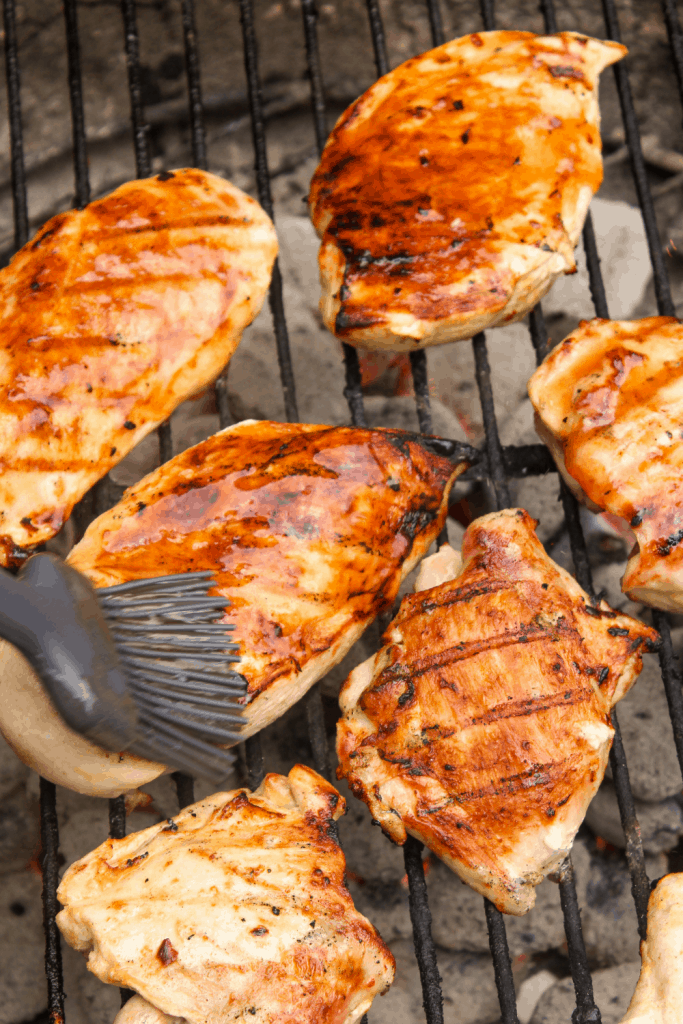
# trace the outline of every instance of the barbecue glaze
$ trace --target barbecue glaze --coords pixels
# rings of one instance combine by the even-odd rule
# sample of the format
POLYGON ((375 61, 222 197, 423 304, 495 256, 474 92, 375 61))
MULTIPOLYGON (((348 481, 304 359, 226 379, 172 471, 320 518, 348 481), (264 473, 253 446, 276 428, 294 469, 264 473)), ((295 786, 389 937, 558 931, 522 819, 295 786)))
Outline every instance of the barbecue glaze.
POLYGON ((612 321, 597 319, 582 323, 563 343, 552 350, 530 380, 529 394, 536 413, 536 429, 552 452, 559 469, 576 496, 595 511, 607 511, 624 519, 637 537, 622 580, 623 590, 633 599, 672 612, 683 611, 683 324, 671 317, 652 317, 636 321, 612 321))
POLYGON ((603 179, 596 84, 600 70, 625 56, 626 47, 565 31, 549 37, 514 31, 491 31, 464 36, 405 62, 380 79, 341 116, 328 140, 309 190, 311 217, 322 242, 319 259, 323 292, 321 308, 326 326, 342 340, 365 347, 405 350, 466 338, 483 329, 520 319, 535 305, 558 275, 575 272, 574 247, 578 241, 590 200, 603 179))
POLYGON ((461 878, 507 913, 521 916, 534 905, 536 885, 565 859, 588 806, 603 778, 612 741, 611 708, 630 689, 642 666, 642 648, 657 640, 657 633, 638 621, 615 612, 603 601, 596 608, 572 577, 549 559, 535 534, 535 521, 522 509, 493 513, 474 521, 464 535, 461 571, 453 558, 441 584, 405 597, 377 655, 353 671, 340 692, 341 717, 337 732, 338 778, 346 778, 354 795, 365 801, 384 831, 400 844, 412 833, 443 859, 461 878))
POLYGON ((375 617, 392 604, 402 580, 425 554, 445 523, 450 485, 467 464, 455 464, 429 451, 429 440, 403 431, 246 421, 219 433, 171 460, 127 491, 120 504, 94 521, 67 560, 99 586, 192 570, 213 570, 217 592, 231 600, 227 620, 235 624, 234 640, 241 643, 239 670, 248 681, 245 737, 281 715, 340 659, 375 617))
POLYGON ((183 401, 215 378, 234 352, 242 332, 259 311, 266 293, 277 246, 273 225, 258 203, 227 182, 204 171, 187 168, 128 183, 80 211, 71 211, 52 218, 0 274, 0 565, 10 565, 26 557, 22 550, 42 543, 57 533, 80 497, 183 401))

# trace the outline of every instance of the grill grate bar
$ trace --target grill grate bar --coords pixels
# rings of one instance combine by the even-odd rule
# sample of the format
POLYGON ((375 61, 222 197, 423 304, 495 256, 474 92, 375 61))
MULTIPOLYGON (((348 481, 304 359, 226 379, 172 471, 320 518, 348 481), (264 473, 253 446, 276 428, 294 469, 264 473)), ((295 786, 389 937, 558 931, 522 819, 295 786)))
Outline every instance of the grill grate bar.
POLYGON ((345 382, 344 393, 350 412, 352 425, 362 427, 367 426, 362 389, 362 375, 358 353, 355 347, 344 342, 342 346, 345 374, 345 382))
POLYGON ((413 940, 420 976, 423 995, 423 1005, 427 1021, 431 1024, 443 1024, 443 1000, 435 947, 431 931, 431 914, 428 901, 422 853, 424 845, 410 834, 403 847, 404 860, 409 886, 409 907, 413 933, 413 940))
MULTIPOLYGON (((43 920, 45 939, 45 966, 50 1024, 64 1024, 64 999, 60 934, 56 924, 56 917, 59 907, 56 893, 59 881, 59 832, 56 805, 56 785, 40 777, 40 817, 43 920)), ((15 249, 21 248, 28 240, 28 218, 26 181, 23 148, 23 136, 15 0, 3 0, 3 20, 5 36, 5 53, 10 135, 10 150, 15 249)))
POLYGON ((660 634, 662 642, 659 652, 659 657, 663 681, 667 698, 679 764, 683 775, 683 690, 681 686, 680 674, 675 667, 669 620, 668 615, 658 610, 653 610, 653 624, 660 634))
MULTIPOLYGON (((149 126, 146 121, 142 99, 139 46, 139 39, 136 9, 136 0, 121 0, 121 8, 124 30, 124 41, 127 67, 134 149, 137 179, 151 176, 152 170, 149 141, 149 126)), ((159 459, 161 464, 171 460, 173 453, 171 423, 167 421, 159 426, 157 433, 159 448, 159 459)), ((102 512, 109 508, 110 503, 108 499, 102 512)), ((106 480, 102 489, 106 495, 106 480)))
POLYGON ((413 380, 419 427, 421 434, 433 434, 433 429, 429 390, 427 363, 425 350, 421 349, 410 353, 410 361, 413 380))
POLYGON ((111 838, 119 839, 125 837, 126 831, 126 820, 125 797, 121 796, 109 799, 109 834, 111 838))
MULTIPOLYGON (((325 99, 321 67, 317 28, 317 11, 314 0, 302 0, 302 9, 307 66, 307 72, 311 88, 312 109, 318 154, 322 153, 328 137, 325 99)), ((362 390, 362 375, 357 350, 351 345, 342 342, 342 351, 345 375, 345 385, 343 393, 348 405, 352 424, 359 427, 367 427, 362 390)))
POLYGON ((615 708, 611 714, 614 736, 610 756, 610 764, 619 807, 621 821, 626 840, 625 853, 631 879, 631 888, 636 910, 640 938, 645 940, 647 929, 647 908, 650 892, 650 885, 646 869, 640 828, 637 818, 623 743, 615 708))
POLYGON ((378 77, 382 77, 390 70, 387 53, 384 29, 378 0, 366 0, 366 4, 369 18, 375 63, 378 77))
MULTIPOLYGON (((574 879, 569 859, 561 883, 561 901, 570 958, 570 967, 577 998, 576 1023, 590 1021, 599 1022, 601 1018, 593 999, 592 984, 583 940, 574 879)), ((510 504, 509 491, 503 469, 503 458, 497 428, 484 333, 473 338, 477 381, 479 389, 492 480, 499 508, 510 504)), ((503 1023, 517 1021, 515 995, 503 917, 490 902, 486 900, 486 913, 503 1023)), ((541 307, 539 303, 531 313, 529 323, 530 337, 538 363, 542 361, 547 344, 547 333, 541 307)), ((569 534, 572 553, 575 558, 575 564, 587 569, 590 579, 590 570, 587 559, 581 562, 580 553, 585 554, 585 541, 581 529, 577 508, 570 505, 569 512, 574 514, 569 534)), ((481 0, 481 13, 486 31, 495 28, 494 0, 481 0)), ((554 20, 553 0, 547 0, 542 5, 547 31, 554 20)), ((567 513, 565 498, 574 500, 560 479, 561 496, 567 513)))
MULTIPOLYGON (((503 456, 497 427, 485 335, 480 331, 472 340, 475 363, 475 374, 478 387, 486 438, 486 447, 489 461, 490 479, 494 489, 497 509, 503 509, 510 506, 511 500, 503 463, 503 456)), ((516 1006, 516 998, 510 957, 503 914, 485 897, 484 902, 491 954, 493 959, 496 984, 501 1011, 502 1024, 519 1024, 516 1006)), ((482 1, 482 14, 486 7, 482 1)))
POLYGON ((572 1024, 601 1024, 601 1014, 594 1001, 592 979, 588 966, 585 945, 582 932, 580 913, 571 858, 567 857, 559 871, 559 881, 560 897, 563 914, 568 953, 577 1003, 577 1007, 572 1016, 572 1024))
MULTIPOLYGON (((497 426, 485 334, 481 331, 471 339, 475 363, 475 373, 482 411, 491 482, 495 493, 497 508, 501 509, 510 506, 511 500, 503 460, 503 455, 497 426)), ((501 1011, 502 1024, 519 1024, 517 1012, 515 991, 505 925, 503 915, 486 897, 484 901, 490 948, 494 966, 496 984, 501 1011)), ((495 30, 494 0, 480 0, 480 9, 485 31, 495 30)))
POLYGON ((486 446, 491 480, 495 491, 498 509, 510 507, 511 499, 503 463, 503 451, 501 446, 495 414, 490 368, 487 352, 485 334, 481 331, 471 340, 475 362, 475 373, 480 397, 486 440, 486 446))
POLYGON ((178 800, 180 810, 194 803, 194 780, 192 776, 182 772, 173 772, 172 777, 175 784, 178 800))
MULTIPOLYGON (((626 840, 626 857, 631 879, 631 885, 641 938, 645 936, 649 886, 642 843, 617 716, 614 710, 612 716, 614 735, 610 756, 613 781, 617 798, 622 826, 626 840)), ((565 483, 561 480, 561 494, 569 536, 576 577, 583 588, 596 600, 587 548, 580 521, 578 502, 565 483)), ((610 316, 591 216, 589 212, 583 232, 584 246, 589 274, 589 284, 596 315, 603 318, 610 316)), ((574 958, 585 956, 585 947, 575 945, 574 958)), ((630 97, 627 73, 621 90, 630 97)), ((553 0, 546 0, 546 7, 554 17, 553 0)), ((573 872, 563 883, 565 887, 573 884, 573 872)), ((582 1005, 577 987, 577 1007, 580 1015, 582 1005)), ((640 141, 636 124, 636 138, 639 147, 640 141)), ((608 25, 610 32, 616 28, 608 25)))
POLYGON ((539 7, 544 19, 544 26, 546 33, 553 34, 558 31, 557 21, 554 6, 554 0, 540 0, 539 7))
POLYGON ((675 0, 661 0, 661 4, 667 29, 680 96, 683 103, 683 33, 678 16, 675 0))
MULTIPOLYGON (((654 278, 655 292, 660 315, 672 316, 676 315, 657 225, 656 217, 642 151, 638 124, 634 108, 627 68, 622 60, 613 66, 631 162, 633 176, 648 243, 654 278)), ((618 17, 614 0, 602 0, 605 23, 610 39, 621 42, 618 17)))
POLYGON ((537 365, 541 363, 548 351, 548 344, 549 340, 548 333, 541 305, 539 302, 529 315, 529 326, 530 334, 536 357, 537 365))
POLYGON ((190 128, 193 166, 203 170, 208 170, 206 144, 206 138, 202 100, 200 70, 196 31, 194 0, 181 0, 182 23, 183 29, 186 73, 188 85, 190 128))
POLYGON ((434 47, 442 45, 445 41, 445 37, 439 4, 439 0, 426 0, 432 41, 434 47))
MULTIPOLYGON (((245 68, 251 117, 252 135, 255 157, 255 170, 259 202, 273 220, 273 208, 266 147, 261 86, 258 70, 257 44, 254 26, 253 0, 240 0, 240 19, 242 27, 245 68)), ((296 393, 282 291, 282 278, 278 260, 275 261, 269 292, 269 302, 273 320, 284 399, 286 419, 290 422, 297 422, 299 418, 296 397, 296 393)))
POLYGON ((495 979, 501 1011, 501 1024, 519 1024, 517 1012, 515 991, 508 945, 504 920, 502 913, 485 897, 484 901, 489 940, 489 944, 494 966, 495 979))
POLYGON ((121 7, 124 29, 124 40, 128 77, 136 168, 136 174, 139 179, 149 177, 151 173, 151 161, 149 147, 149 127, 145 120, 142 96, 140 74, 139 41, 135 0, 121 0, 121 7))
POLYGON ((596 316, 605 319, 609 318, 608 306, 604 284, 600 267, 600 262, 595 235, 592 216, 589 210, 585 223, 582 236, 589 277, 589 287, 596 316))
MULTIPOLYGON (((113 839, 121 839, 125 837, 126 833, 126 815, 125 798, 122 794, 121 796, 109 799, 109 836, 113 839)), ((132 990, 125 988, 119 988, 122 1006, 135 994, 132 990)))
POLYGON ((315 0, 302 0, 302 10, 308 75, 310 83, 314 124, 318 153, 321 154, 327 140, 328 133, 327 129, 326 108, 322 78, 317 28, 317 11, 315 0))
POLYGON ((28 221, 26 179, 23 146, 23 138, 20 81, 20 72, 18 58, 18 45, 16 31, 16 21, 15 0, 3 0, 3 20, 5 40, 5 56, 10 136, 11 179, 13 207, 15 250, 20 248, 28 241, 28 221))
POLYGON ((78 26, 77 0, 65 0, 64 4, 68 65, 68 76, 72 130, 75 189, 74 203, 77 209, 83 209, 90 202, 90 187, 84 114, 80 50, 78 26))
POLYGON ((56 803, 56 784, 40 778, 40 824, 42 855, 41 861, 42 879, 43 922, 45 937, 45 966, 48 994, 48 1011, 50 1024, 64 1024, 64 1001, 61 944, 61 939, 55 918, 60 908, 56 893, 59 881, 59 836, 56 803))
MULTIPOLYGON (((431 913, 429 908, 423 862, 421 854, 424 845, 409 835, 404 848, 404 861, 408 878, 410 915, 413 932, 413 941, 420 977, 423 996, 423 1003, 427 1024, 443 1024, 443 1000, 435 947, 431 930, 431 913)), ((432 434, 432 423, 426 354, 423 349, 410 353, 410 361, 420 433, 432 434)), ((377 0, 366 0, 377 73, 380 78, 390 70, 381 15, 377 0)), ((438 8, 435 0, 430 6, 430 21, 434 40, 441 27, 438 8)), ((448 538, 445 526, 437 541, 437 548, 448 538)), ((358 356, 354 349, 355 361, 358 366, 358 356)), ((358 383, 360 386, 360 370, 358 369, 358 383)))

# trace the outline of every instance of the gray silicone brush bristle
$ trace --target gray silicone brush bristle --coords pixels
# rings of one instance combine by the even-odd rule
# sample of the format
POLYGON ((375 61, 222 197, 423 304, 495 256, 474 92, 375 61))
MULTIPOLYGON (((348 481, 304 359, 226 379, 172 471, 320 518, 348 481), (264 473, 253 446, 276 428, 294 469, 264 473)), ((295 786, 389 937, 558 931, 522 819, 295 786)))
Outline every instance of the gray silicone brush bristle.
POLYGON ((241 700, 246 694, 247 682, 233 667, 239 662, 238 647, 226 634, 235 626, 219 620, 230 603, 223 597, 208 595, 215 582, 210 570, 134 581, 95 591, 116 647, 138 715, 137 739, 129 747, 130 752, 216 782, 227 777, 235 757, 220 746, 238 743, 243 722, 241 700))

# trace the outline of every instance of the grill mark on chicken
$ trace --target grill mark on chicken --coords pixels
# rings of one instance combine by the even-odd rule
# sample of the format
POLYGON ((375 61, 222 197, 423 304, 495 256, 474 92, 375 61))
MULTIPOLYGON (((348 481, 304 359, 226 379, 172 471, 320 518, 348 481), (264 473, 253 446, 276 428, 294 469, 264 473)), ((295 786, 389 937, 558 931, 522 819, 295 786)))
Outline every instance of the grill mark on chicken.
MULTIPOLYGON (((409 667, 399 663, 386 668, 379 677, 379 686, 385 681, 391 681, 395 679, 416 678, 430 671, 495 650, 522 643, 531 643, 548 639, 556 642, 562 629, 560 622, 552 633, 546 628, 532 622, 517 630, 491 636, 481 640, 462 642, 438 655, 432 655, 412 660, 409 667)), ((445 602, 435 607, 447 607, 454 602, 445 602)), ((578 636, 572 629, 573 635, 578 636)))
POLYGON ((471 720, 471 725, 489 724, 495 721, 518 717, 523 717, 539 713, 558 706, 567 707, 592 699, 596 692, 590 687, 583 687, 579 689, 568 689, 564 693, 546 694, 517 701, 502 703, 493 707, 484 714, 471 720))
POLYGON ((175 458, 128 491, 120 504, 92 524, 68 560, 98 585, 191 570, 212 569, 217 591, 231 601, 227 617, 242 645, 239 669, 248 682, 245 736, 279 716, 336 663, 379 612, 391 606, 402 578, 427 550, 445 521, 450 484, 465 467, 432 453, 419 435, 390 430, 248 422, 225 430, 175 458))
MULTIPOLYGON (((601 603, 594 609, 574 578, 550 560, 535 535, 534 522, 523 510, 509 510, 477 519, 464 534, 462 571, 454 558, 441 558, 442 583, 404 598, 398 614, 385 633, 383 650, 352 673, 339 694, 343 715, 337 730, 338 773, 394 841, 402 843, 410 832, 446 861, 462 878, 508 913, 523 914, 534 904, 534 886, 563 860, 605 771, 613 731, 609 717, 612 706, 627 690, 640 670, 642 649, 657 640, 655 631, 601 603), (470 592, 484 580, 494 585, 474 601, 448 601, 448 597, 470 592)), ((437 568, 428 567, 424 576, 438 579, 437 568)))
POLYGON ((524 790, 528 790, 537 786, 546 786, 553 783, 560 777, 568 758, 537 764, 522 772, 506 777, 502 777, 475 791, 465 791, 452 794, 452 799, 459 804, 481 800, 490 796, 509 796, 524 790))
POLYGON ((509 590, 511 585, 508 581, 484 580, 486 581, 476 581, 466 586, 459 588, 452 593, 444 594, 437 593, 435 597, 426 598, 421 602, 420 611, 427 612, 439 608, 444 608, 458 603, 467 602, 479 597, 509 590))
POLYGON ((56 533, 78 499, 184 400, 208 384, 222 370, 265 297, 277 246, 272 223, 256 202, 220 178, 195 169, 176 171, 171 178, 128 182, 106 198, 53 219, 0 272, 0 316, 4 362, 0 377, 0 513, 0 565, 16 562, 18 550, 46 541, 56 533), (38 532, 26 529, 27 520, 42 525, 38 532))

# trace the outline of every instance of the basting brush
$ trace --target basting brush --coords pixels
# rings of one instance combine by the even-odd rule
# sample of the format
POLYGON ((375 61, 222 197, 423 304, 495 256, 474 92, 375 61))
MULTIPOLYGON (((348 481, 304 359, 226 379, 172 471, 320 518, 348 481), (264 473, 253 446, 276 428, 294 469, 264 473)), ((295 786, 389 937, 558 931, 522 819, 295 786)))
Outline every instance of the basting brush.
POLYGON ((215 584, 210 570, 139 580, 96 590, 84 576, 51 553, 30 556, 16 577, 0 569, 0 637, 12 643, 28 659, 64 722, 76 732, 109 751, 125 751, 219 783, 228 775, 235 757, 222 747, 239 743, 242 718, 240 699, 246 695, 247 682, 236 670, 238 645, 229 639, 234 626, 221 620, 230 601, 208 593, 215 584))

